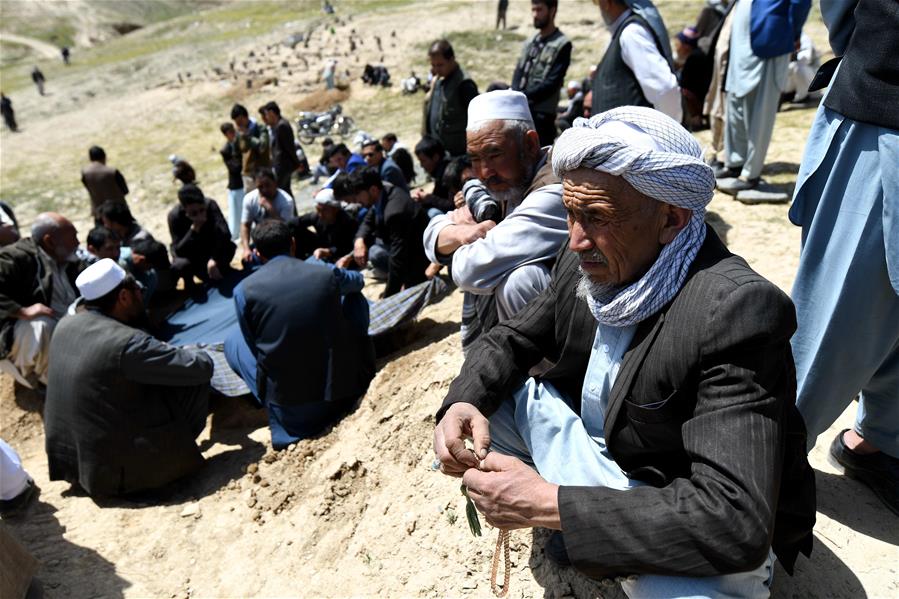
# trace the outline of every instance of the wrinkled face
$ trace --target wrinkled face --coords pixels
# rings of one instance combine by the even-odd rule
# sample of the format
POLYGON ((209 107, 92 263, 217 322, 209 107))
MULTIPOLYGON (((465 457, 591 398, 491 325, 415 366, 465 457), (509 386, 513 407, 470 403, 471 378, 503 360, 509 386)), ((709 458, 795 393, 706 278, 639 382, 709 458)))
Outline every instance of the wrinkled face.
POLYGON ((100 259, 109 258, 117 262, 120 258, 121 246, 120 240, 116 239, 108 238, 100 248, 88 245, 88 250, 100 259))
POLYGON ((436 168, 440 161, 440 156, 429 156, 423 153, 416 153, 416 158, 417 156, 419 162, 422 167, 427 173, 432 174, 436 168))
POLYGON ((44 236, 42 244, 46 252, 58 262, 61 263, 71 260, 74 256, 79 244, 77 236, 77 231, 74 226, 66 220, 60 226, 57 230, 44 236))
POLYGON ((370 145, 362 148, 362 155, 368 165, 377 167, 380 166, 384 159, 382 151, 378 151, 374 145, 370 145))
POLYGON ((334 206, 330 206, 322 204, 316 204, 316 212, 320 219, 326 224, 333 224, 336 220, 340 209, 334 206))
POLYGON ((467 131, 467 149, 472 162, 472 168, 491 193, 498 194, 524 187, 536 158, 536 153, 539 149, 539 142, 528 143, 526 137, 524 145, 533 147, 524 147, 515 132, 505 130, 503 121, 493 121, 474 131, 467 131))
POLYGON ((531 11, 534 27, 538 29, 543 29, 550 23, 553 17, 553 12, 546 5, 541 2, 532 2, 531 7, 531 11))
POLYGON ((429 57, 431 66, 431 70, 434 75, 438 77, 444 78, 450 75, 454 68, 456 62, 452 59, 447 59, 438 53, 437 55, 429 57))
POLYGON ((276 197, 278 189, 276 182, 266 177, 261 177, 256 180, 257 187, 261 196, 270 201, 273 201, 276 197))
POLYGON ((665 221, 661 203, 640 194, 621 178, 582 167, 563 176, 563 202, 567 212, 570 236, 569 249, 579 254, 581 270, 595 283, 613 286, 622 286, 636 281, 649 269, 658 257, 663 247, 660 237, 665 221))

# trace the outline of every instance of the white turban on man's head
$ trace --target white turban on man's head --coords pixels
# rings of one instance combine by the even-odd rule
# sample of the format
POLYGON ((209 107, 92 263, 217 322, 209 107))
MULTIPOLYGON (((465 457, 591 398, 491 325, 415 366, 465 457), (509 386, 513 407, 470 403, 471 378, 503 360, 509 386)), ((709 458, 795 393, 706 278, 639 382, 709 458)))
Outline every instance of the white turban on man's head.
POLYGON ((702 159, 701 147, 694 137, 677 122, 660 112, 646 107, 627 106, 606 111, 589 119, 580 118, 556 140, 552 152, 552 166, 557 177, 581 167, 597 170, 621 177, 641 193, 660 201, 701 213, 712 199, 715 183, 713 171, 702 159))
POLYGON ((679 123, 658 111, 643 107, 628 106, 607 111, 588 119, 580 118, 556 140, 552 150, 552 167, 558 177, 582 167, 621 177, 641 193, 659 201, 693 211, 686 226, 666 245, 649 269, 640 279, 622 288, 594 284, 586 300, 598 323, 615 327, 629 326, 641 322, 659 310, 671 300, 683 286, 691 265, 706 237, 705 208, 712 199, 715 181, 712 169, 703 162, 699 144, 679 123))

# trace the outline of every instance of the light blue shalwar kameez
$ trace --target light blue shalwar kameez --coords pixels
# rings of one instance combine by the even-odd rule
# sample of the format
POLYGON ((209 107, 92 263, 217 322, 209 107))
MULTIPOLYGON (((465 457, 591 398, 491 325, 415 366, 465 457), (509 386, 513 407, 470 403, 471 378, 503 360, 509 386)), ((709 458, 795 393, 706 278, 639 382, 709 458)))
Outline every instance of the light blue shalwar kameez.
MULTIPOLYGON (((641 481, 629 479, 616 463, 607 450, 604 438, 604 415, 610 393, 625 353, 633 338, 637 326, 613 327, 599 324, 582 389, 581 416, 573 411, 570 400, 549 383, 530 378, 490 418, 491 449, 515 457, 535 468, 544 479, 555 484, 582 486, 602 486, 614 489, 625 490, 643 485, 641 481)), ((711 598, 738 597, 751 599, 768 597, 772 577, 773 553, 769 552, 769 557, 763 565, 753 571, 707 578, 652 575, 631 576, 621 584, 628 597, 644 599, 661 598, 711 598)))
POLYGON ((809 450, 814 446, 816 437, 828 429, 859 392, 860 396, 854 431, 882 451, 899 459, 899 131, 855 121, 825 107, 822 101, 812 127, 797 180, 790 220, 803 228, 799 268, 791 296, 797 308, 798 328, 792 340, 798 383, 797 405, 808 427, 809 450))

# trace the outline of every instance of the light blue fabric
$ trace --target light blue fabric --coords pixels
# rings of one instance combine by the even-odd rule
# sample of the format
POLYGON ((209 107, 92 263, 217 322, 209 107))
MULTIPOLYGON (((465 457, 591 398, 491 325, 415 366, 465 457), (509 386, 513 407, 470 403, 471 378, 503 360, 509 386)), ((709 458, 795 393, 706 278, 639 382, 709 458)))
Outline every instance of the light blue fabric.
POLYGON ((228 189, 228 196, 229 201, 228 224, 231 234, 232 240, 239 239, 242 210, 243 210, 243 199, 245 192, 242 187, 237 189, 228 189))
POLYGON ((806 420, 810 449, 860 391, 855 431, 890 456, 899 457, 899 223, 899 132, 847 119, 821 103, 812 127, 798 177, 789 219, 803 228, 800 264, 791 294, 797 310, 798 328, 792 340, 798 383, 797 405, 806 420))
POLYGON ((598 442, 604 443, 604 429, 605 415, 612 386, 620 368, 621 361, 635 334, 637 325, 625 327, 615 327, 599 324, 596 333, 582 389, 581 415, 588 433, 598 442))
MULTIPOLYGON (((516 457, 536 469, 544 479, 557 484, 580 486, 602 486, 614 489, 625 490, 643 485, 641 481, 629 479, 607 453, 603 436, 593 437, 586 429, 583 421, 572 409, 570 401, 550 384, 531 378, 490 417, 491 449, 516 457)), ((747 572, 707 578, 649 575, 638 576, 635 580, 622 582, 622 588, 630 598, 710 598, 733 597, 760 599, 770 596, 774 556, 771 551, 763 566, 747 572)), ((588 373, 585 382, 600 374, 612 384, 617 366, 604 373, 598 361, 588 373)), ((622 343, 626 333, 622 332, 618 341, 622 343)), ((613 366, 621 360, 608 361, 613 366)))
POLYGON ((729 60, 726 84, 726 100, 724 144, 725 150, 725 165, 730 168, 742 167, 741 176, 747 179, 760 177, 772 135, 781 91, 786 85, 790 54, 764 59, 753 54, 750 44, 750 21, 751 1, 739 0, 733 10, 729 60))

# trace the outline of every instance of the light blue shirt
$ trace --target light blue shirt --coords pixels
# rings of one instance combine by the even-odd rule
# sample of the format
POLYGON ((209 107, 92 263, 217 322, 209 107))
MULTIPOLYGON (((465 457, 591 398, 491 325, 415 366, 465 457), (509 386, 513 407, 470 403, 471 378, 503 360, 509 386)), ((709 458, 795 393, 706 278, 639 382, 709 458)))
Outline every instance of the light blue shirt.
POLYGON ((607 408, 610 392, 619 371, 623 357, 632 340, 638 325, 623 327, 614 327, 598 324, 583 385, 581 405, 581 416, 586 432, 605 450, 604 427, 604 416, 607 408))

